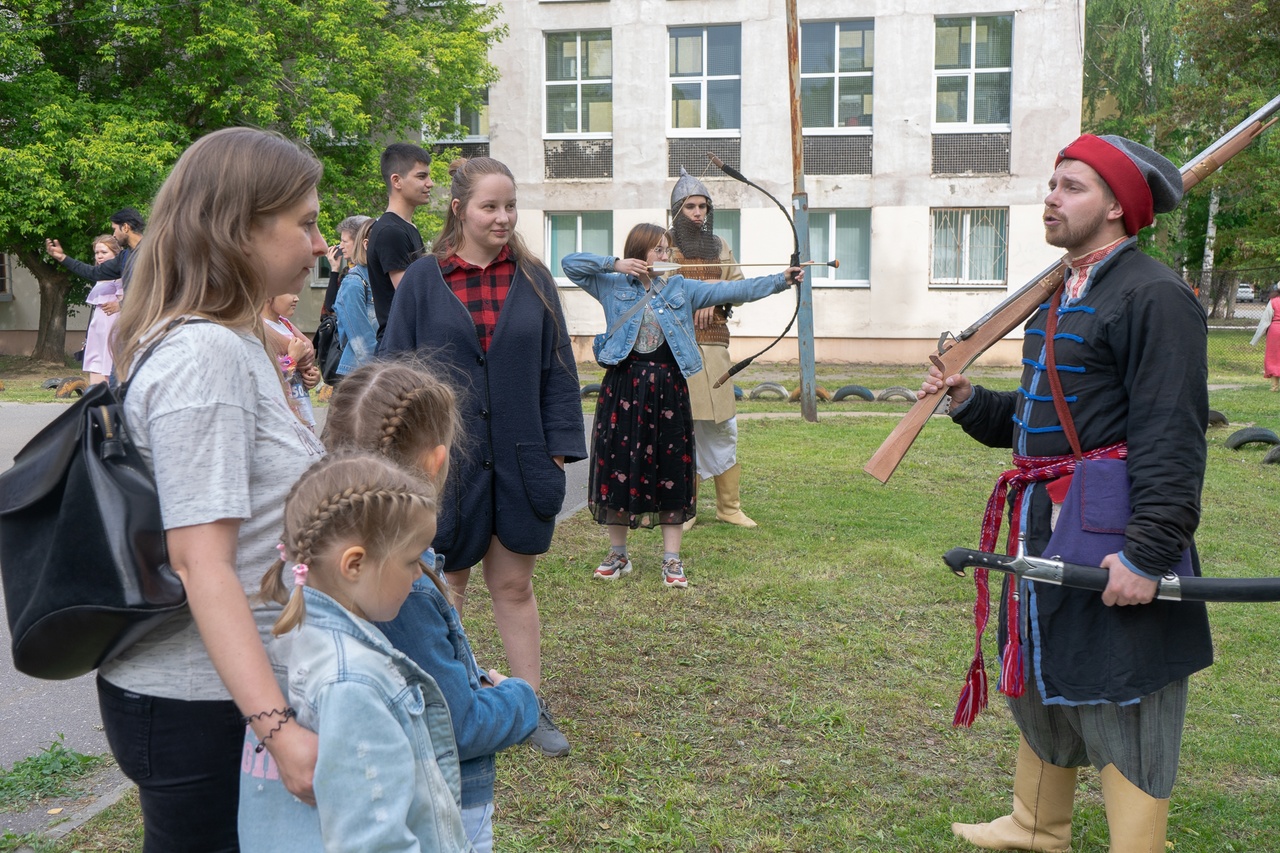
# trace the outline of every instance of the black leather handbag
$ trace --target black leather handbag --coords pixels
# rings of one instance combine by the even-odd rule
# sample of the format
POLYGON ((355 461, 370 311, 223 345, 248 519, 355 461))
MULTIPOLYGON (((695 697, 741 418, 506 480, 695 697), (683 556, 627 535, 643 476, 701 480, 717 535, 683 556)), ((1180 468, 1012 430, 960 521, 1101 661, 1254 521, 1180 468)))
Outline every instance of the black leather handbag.
MULTIPOLYGON (((82 398, 40 432, 16 455, 13 467, 0 475, 0 568, 15 669, 39 679, 67 679, 87 673, 119 654, 168 617, 187 606, 184 588, 169 566, 159 502, 153 476, 130 439, 122 411, 127 382, 116 391, 103 382, 89 387, 82 398)), ((139 357, 134 375, 154 349, 154 345, 139 357)))

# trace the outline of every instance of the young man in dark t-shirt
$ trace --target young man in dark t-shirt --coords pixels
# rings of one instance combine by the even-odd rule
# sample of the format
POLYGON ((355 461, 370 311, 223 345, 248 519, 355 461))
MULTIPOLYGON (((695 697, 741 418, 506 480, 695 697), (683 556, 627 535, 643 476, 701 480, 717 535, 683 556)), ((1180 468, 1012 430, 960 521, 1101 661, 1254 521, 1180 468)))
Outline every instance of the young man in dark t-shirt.
POLYGON ((378 324, 377 339, 381 340, 396 287, 408 265, 422 255, 424 244, 420 233, 411 221, 416 208, 427 203, 434 185, 430 178, 430 154, 420 146, 408 143, 396 143, 387 147, 381 155, 381 172, 388 189, 387 211, 372 225, 367 248, 367 265, 378 324))

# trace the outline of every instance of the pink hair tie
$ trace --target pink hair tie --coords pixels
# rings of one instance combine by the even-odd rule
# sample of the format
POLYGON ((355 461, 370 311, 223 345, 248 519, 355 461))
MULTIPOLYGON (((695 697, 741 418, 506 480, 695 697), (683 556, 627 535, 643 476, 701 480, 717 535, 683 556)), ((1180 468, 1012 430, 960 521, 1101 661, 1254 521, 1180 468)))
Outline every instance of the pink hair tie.
POLYGON ((305 586, 309 567, 303 563, 298 563, 292 569, 295 586, 305 586))

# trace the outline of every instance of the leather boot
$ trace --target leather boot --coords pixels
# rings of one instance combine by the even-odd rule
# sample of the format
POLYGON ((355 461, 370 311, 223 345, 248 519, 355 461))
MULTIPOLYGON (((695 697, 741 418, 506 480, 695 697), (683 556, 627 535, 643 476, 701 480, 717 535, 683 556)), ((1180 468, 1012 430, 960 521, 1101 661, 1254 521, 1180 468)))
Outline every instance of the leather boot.
POLYGON ((1013 809, 1011 814, 983 824, 952 823, 952 833, 979 847, 994 850, 1022 850, 1060 853, 1071 850, 1071 824, 1077 769, 1060 767, 1043 762, 1024 739, 1020 738, 1014 781, 1013 809))
POLYGON ((1110 833, 1110 853, 1144 853, 1166 850, 1166 845, 1169 799, 1155 799, 1126 779, 1112 763, 1103 768, 1100 775, 1105 807, 1110 833))
POLYGON ((740 463, 735 463, 732 467, 723 473, 714 477, 716 496, 717 517, 720 521, 748 528, 754 528, 758 525, 741 510, 740 497, 740 463))

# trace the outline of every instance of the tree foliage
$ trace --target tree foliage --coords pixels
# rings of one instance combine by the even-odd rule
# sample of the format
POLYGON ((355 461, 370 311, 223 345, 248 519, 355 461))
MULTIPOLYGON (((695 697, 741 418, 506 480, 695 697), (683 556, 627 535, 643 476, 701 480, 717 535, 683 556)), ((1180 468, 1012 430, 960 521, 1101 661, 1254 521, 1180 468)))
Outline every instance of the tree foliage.
POLYGON ((0 10, 0 250, 15 255, 38 279, 42 296, 36 357, 62 358, 67 297, 77 284, 42 252, 44 236, 60 238, 71 256, 86 258, 92 235, 103 232, 110 212, 126 205, 144 209, 179 153, 199 136, 226 126, 251 125, 275 130, 310 144, 326 165, 321 190, 323 224, 330 225, 352 212, 380 212, 386 197, 378 171, 378 156, 386 140, 452 132, 455 107, 474 107, 479 92, 496 76, 487 51, 504 33, 495 23, 497 8, 460 0, 93 0, 21 0, 0 10))
MULTIPOLYGON (((1179 163, 1185 162, 1280 92, 1280 15, 1272 0, 1093 0, 1088 5, 1085 93, 1086 129, 1098 133, 1116 133, 1149 143, 1179 163)), ((1280 260, 1280 141, 1272 130, 1191 193, 1179 214, 1165 218, 1166 229, 1156 236, 1152 250, 1173 265, 1195 270, 1203 264, 1210 194, 1216 192, 1220 203, 1212 267, 1266 266, 1280 260)), ((1234 277, 1219 277, 1209 298, 1214 301, 1234 293, 1234 277)))

